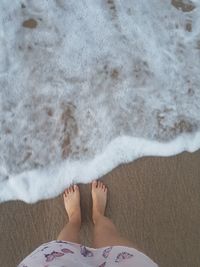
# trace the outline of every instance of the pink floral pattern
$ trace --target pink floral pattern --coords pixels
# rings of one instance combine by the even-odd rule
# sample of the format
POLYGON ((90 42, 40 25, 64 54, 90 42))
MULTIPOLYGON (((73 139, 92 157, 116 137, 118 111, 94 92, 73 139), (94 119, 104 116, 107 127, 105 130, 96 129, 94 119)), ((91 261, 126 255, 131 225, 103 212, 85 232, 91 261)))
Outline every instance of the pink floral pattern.
POLYGON ((78 267, 88 265, 92 266, 105 267, 113 266, 134 267, 148 266, 149 267, 158 267, 150 258, 148 262, 148 257, 143 254, 132 248, 125 247, 121 246, 113 246, 96 249, 90 248, 86 246, 75 243, 73 243, 62 241, 51 241, 51 242, 44 244, 39 247, 23 260, 17 267, 34 267, 38 266, 49 267, 64 267, 69 266, 78 267), (143 266, 144 260, 147 264, 143 266), (138 265, 138 262, 141 262, 141 265, 138 265), (137 261, 137 266, 135 265, 137 261))
POLYGON ((93 252, 88 249, 84 246, 80 246, 80 251, 81 255, 83 255, 85 257, 92 257, 93 256, 93 252))
POLYGON ((66 254, 70 253, 73 254, 75 253, 71 250, 67 248, 64 248, 60 250, 66 254))
POLYGON ((106 248, 103 252, 103 254, 102 254, 104 258, 107 258, 108 257, 110 252, 112 249, 112 247, 110 247, 106 248))
POLYGON ((56 257, 60 257, 64 255, 64 253, 53 251, 53 252, 49 254, 45 254, 46 259, 46 263, 47 262, 53 261, 56 257))
POLYGON ((118 263, 119 263, 126 259, 131 259, 129 258, 133 257, 133 255, 129 253, 125 252, 121 252, 123 253, 119 253, 116 258, 115 262, 118 263))
POLYGON ((106 262, 103 263, 97 267, 105 267, 106 266, 106 262))

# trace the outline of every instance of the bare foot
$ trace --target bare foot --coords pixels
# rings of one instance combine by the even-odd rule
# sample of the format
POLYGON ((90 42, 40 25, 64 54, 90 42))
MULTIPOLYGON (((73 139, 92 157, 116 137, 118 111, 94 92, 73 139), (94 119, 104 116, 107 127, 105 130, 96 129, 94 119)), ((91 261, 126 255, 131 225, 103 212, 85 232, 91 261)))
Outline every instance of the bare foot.
POLYGON ((81 217, 80 202, 80 198, 79 187, 76 185, 72 186, 68 187, 70 188, 65 189, 64 194, 63 192, 64 202, 65 208, 69 218, 69 222, 75 223, 79 225, 81 225, 81 217))
POLYGON ((93 208, 93 221, 95 225, 96 220, 99 216, 104 215, 107 201, 107 188, 102 182, 98 181, 93 181, 92 184, 92 190, 93 208))

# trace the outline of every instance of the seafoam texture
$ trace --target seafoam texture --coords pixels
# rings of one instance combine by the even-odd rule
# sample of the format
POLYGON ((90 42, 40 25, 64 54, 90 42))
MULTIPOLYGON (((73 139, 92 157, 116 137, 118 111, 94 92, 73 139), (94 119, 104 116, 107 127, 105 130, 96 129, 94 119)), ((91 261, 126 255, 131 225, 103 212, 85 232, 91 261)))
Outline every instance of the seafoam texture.
POLYGON ((70 183, 81 182, 85 183, 104 174, 121 163, 130 161, 145 155, 171 155, 185 151, 193 151, 200 148, 200 2, 185 0, 105 0, 67 1, 61 0, 35 1, 1 0, 0 5, 0 200, 21 199, 27 202, 34 202, 40 199, 56 196, 70 183))

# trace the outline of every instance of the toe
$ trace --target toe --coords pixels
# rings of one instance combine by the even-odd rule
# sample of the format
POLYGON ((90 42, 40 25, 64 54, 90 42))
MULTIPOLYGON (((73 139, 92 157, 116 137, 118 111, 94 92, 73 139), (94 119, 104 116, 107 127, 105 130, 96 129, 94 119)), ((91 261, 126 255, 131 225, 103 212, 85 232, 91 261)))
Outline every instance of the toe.
POLYGON ((100 188, 101 187, 101 183, 102 182, 98 181, 98 186, 96 187, 100 188))
POLYGON ((78 185, 75 184, 74 187, 74 191, 79 191, 79 189, 78 185))
POLYGON ((68 194, 68 190, 66 188, 63 194, 63 197, 66 198, 68 194))
POLYGON ((73 191, 76 192, 77 190, 77 185, 73 185, 73 191))
POLYGON ((98 186, 98 183, 95 179, 92 183, 92 187, 95 188, 98 186))

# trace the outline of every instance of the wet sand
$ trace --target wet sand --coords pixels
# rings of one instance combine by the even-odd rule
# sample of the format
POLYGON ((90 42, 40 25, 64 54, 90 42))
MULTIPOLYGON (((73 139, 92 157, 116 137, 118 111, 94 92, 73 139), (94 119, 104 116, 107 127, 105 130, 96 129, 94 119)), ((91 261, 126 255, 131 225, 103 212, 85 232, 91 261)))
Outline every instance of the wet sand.
MULTIPOLYGON (((129 164, 119 166, 107 175, 103 177, 104 182, 109 186, 109 199, 106 213, 115 223, 121 232, 162 267, 199 267, 200 261, 200 229, 199 225, 200 221, 200 150, 195 153, 183 153, 177 156, 165 158, 163 157, 146 157, 129 164)), ((20 201, 15 201, 0 204, 0 266, 5 267, 12 267, 17 265, 25 256, 42 243, 56 238, 67 218, 64 209, 61 196, 47 201, 41 201, 31 206, 20 201)), ((91 211, 90 185, 81 185, 83 225, 81 234, 83 242, 87 245, 91 246, 91 236, 92 224, 90 223, 91 211)))

